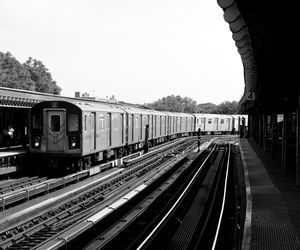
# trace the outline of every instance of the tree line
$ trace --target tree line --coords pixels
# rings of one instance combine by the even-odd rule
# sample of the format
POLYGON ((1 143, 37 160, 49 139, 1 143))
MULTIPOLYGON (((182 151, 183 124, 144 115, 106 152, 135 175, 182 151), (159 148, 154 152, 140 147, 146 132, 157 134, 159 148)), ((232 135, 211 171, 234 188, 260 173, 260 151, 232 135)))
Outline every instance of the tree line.
POLYGON ((4 53, 0 51, 0 86, 4 87, 34 91, 46 93, 60 94, 61 89, 52 78, 51 74, 46 67, 41 61, 29 57, 25 63, 21 63, 9 52, 4 53))
POLYGON ((238 102, 234 101, 230 102, 231 101, 225 101, 218 105, 211 103, 196 104, 198 103, 189 97, 184 97, 171 95, 163 98, 153 102, 144 104, 145 106, 158 111, 169 111, 173 112, 192 113, 204 113, 227 114, 236 114, 238 110, 238 102))

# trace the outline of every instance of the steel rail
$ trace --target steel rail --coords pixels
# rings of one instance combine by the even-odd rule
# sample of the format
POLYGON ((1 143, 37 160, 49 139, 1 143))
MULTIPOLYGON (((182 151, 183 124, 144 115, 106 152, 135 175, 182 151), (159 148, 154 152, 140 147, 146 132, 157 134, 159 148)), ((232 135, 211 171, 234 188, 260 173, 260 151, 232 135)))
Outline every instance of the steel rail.
POLYGON ((226 197, 227 189, 228 175, 230 162, 231 152, 231 144, 229 144, 228 156, 226 168, 226 173, 224 185, 224 189, 221 209, 220 213, 217 227, 213 243, 212 248, 212 250, 214 250, 216 246, 217 241, 219 234, 219 232, 223 215, 225 205, 225 201, 226 197))
POLYGON ((148 235, 144 240, 137 248, 137 250, 142 249, 147 243, 150 239, 157 231, 164 222, 173 211, 189 189, 190 187, 194 182, 198 175, 202 170, 203 167, 210 158, 210 157, 214 151, 215 147, 216 149, 216 144, 215 144, 213 149, 212 150, 203 162, 189 183, 176 201, 167 213, 160 221, 157 225, 148 235))

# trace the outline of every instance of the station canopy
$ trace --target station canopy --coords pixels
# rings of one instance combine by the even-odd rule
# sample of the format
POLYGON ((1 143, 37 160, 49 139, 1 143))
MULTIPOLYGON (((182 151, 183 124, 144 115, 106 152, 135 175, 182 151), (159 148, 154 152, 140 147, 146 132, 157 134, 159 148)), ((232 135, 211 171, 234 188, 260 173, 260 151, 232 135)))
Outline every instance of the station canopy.
POLYGON ((297 34, 299 30, 299 21, 297 17, 296 1, 287 1, 247 0, 217 0, 219 6, 223 9, 225 22, 228 22, 230 30, 239 54, 240 54, 244 69, 244 79, 245 85, 244 94, 240 102, 240 112, 246 113, 258 110, 265 112, 282 112, 283 107, 296 107, 299 94, 299 83, 297 71, 299 71, 299 35, 297 34))

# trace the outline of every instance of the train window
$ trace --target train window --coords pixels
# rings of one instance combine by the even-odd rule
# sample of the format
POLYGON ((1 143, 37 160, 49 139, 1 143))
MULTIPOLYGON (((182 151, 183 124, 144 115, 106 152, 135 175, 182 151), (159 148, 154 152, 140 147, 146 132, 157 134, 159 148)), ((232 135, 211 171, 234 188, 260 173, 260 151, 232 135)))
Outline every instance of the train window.
POLYGON ((224 124, 224 119, 221 119, 220 122, 220 124, 224 124))
POLYGON ((99 118, 99 128, 100 130, 104 130, 104 115, 100 115, 99 118))
POLYGON ((139 119, 137 115, 135 118, 135 129, 138 129, 139 123, 139 119))
POLYGON ((211 124, 212 123, 212 119, 208 119, 208 124, 211 124))
POLYGON ((34 114, 33 117, 33 129, 42 129, 42 115, 40 114, 34 114))
POLYGON ((215 124, 218 123, 218 118, 214 118, 214 122, 215 124))
POLYGON ((111 117, 112 121, 111 128, 112 126, 112 130, 116 130, 115 129, 117 125, 116 126, 117 123, 117 119, 116 121, 117 117, 115 114, 112 114, 111 117))
POLYGON ((79 118, 77 114, 68 114, 68 132, 75 132, 79 130, 79 118))
POLYGON ((91 126, 91 114, 89 114, 88 119, 88 128, 90 131, 92 127, 91 126))
POLYGON ((61 123, 60 119, 60 115, 51 115, 51 130, 54 132, 58 132, 60 131, 61 123))
POLYGON ((201 124, 205 124, 205 118, 201 118, 201 124))

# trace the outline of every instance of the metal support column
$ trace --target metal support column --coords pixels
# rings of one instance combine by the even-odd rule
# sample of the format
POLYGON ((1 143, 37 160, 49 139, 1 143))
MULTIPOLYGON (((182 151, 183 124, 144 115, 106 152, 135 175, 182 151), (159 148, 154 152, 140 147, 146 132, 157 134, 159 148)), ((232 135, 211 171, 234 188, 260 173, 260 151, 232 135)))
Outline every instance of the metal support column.
POLYGON ((281 161, 281 167, 283 171, 285 171, 287 167, 287 146, 288 144, 287 139, 288 121, 288 114, 287 110, 284 110, 283 119, 282 137, 282 144, 281 161))
POLYGON ((267 144, 267 116, 265 113, 263 116, 263 148, 266 153, 268 151, 267 144))
POLYGON ((260 113, 258 116, 258 124, 259 128, 258 135, 258 141, 260 146, 263 147, 263 119, 262 119, 263 117, 260 113))
POLYGON ((249 113, 248 121, 249 135, 252 140, 253 140, 254 136, 254 131, 253 133, 254 129, 254 126, 253 117, 252 113, 251 116, 249 113))
POLYGON ((256 143, 257 141, 257 115, 255 114, 253 114, 252 118, 253 124, 252 122, 253 126, 252 126, 253 128, 253 139, 256 143))
POLYGON ((298 99, 296 111, 296 186, 299 187, 300 185, 300 90, 299 88, 298 99))
POLYGON ((255 139, 256 143, 259 143, 259 116, 257 113, 255 116, 255 139))
POLYGON ((241 122, 240 119, 241 121, 240 117, 239 115, 238 120, 238 131, 239 137, 241 132, 241 127, 240 126, 241 122))
POLYGON ((271 117, 272 134, 271 149, 272 159, 275 159, 276 155, 277 136, 277 114, 272 114, 271 117))

